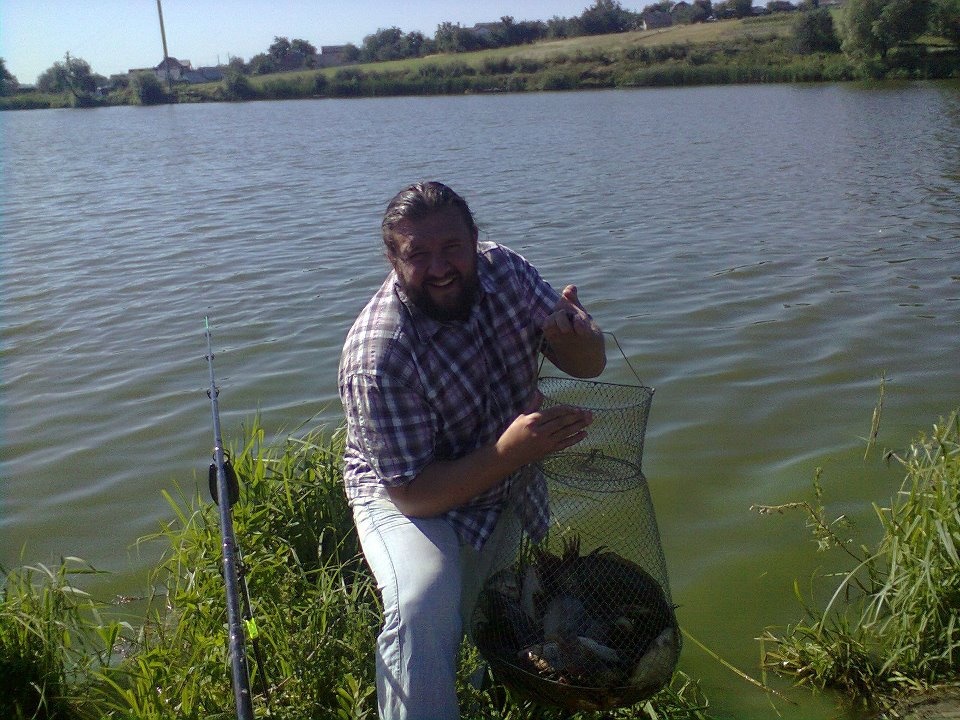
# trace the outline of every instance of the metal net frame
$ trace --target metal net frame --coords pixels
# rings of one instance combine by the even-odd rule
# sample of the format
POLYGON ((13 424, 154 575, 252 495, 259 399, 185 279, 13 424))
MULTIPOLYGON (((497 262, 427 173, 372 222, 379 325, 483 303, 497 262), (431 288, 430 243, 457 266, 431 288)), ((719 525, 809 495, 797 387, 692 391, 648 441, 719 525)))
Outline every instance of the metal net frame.
POLYGON ((681 640, 669 588, 666 564, 648 485, 641 468, 645 431, 654 389, 643 385, 623 385, 561 377, 540 377, 539 388, 544 397, 543 408, 564 403, 591 409, 594 418, 585 440, 538 463, 550 498, 550 526, 545 538, 533 538, 519 529, 501 545, 497 568, 483 585, 470 620, 470 635, 498 681, 539 704, 574 710, 601 710, 627 706, 652 696, 670 681, 679 656, 681 640))

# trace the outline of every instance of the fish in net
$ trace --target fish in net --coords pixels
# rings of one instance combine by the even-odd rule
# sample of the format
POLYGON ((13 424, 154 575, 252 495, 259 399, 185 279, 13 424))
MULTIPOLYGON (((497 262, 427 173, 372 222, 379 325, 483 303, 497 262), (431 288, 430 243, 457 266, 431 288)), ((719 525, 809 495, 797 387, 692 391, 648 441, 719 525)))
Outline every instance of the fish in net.
POLYGON ((679 656, 680 637, 673 609, 660 583, 641 566, 602 546, 583 553, 579 537, 574 534, 564 542, 562 552, 555 554, 533 544, 511 565, 494 574, 482 589, 474 614, 473 640, 490 665, 495 677, 512 689, 540 703, 578 710, 606 709, 632 704, 655 694, 670 681, 679 656))

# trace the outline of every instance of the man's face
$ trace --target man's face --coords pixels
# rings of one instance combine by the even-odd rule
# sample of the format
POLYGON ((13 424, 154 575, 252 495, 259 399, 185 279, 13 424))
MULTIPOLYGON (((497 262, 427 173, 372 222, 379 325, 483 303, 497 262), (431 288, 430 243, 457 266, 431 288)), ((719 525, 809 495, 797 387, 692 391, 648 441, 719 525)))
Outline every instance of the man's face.
POLYGON ((456 208, 446 207, 418 220, 404 219, 394 229, 396 252, 390 259, 399 277, 401 286, 411 300, 427 315, 437 320, 465 320, 469 317, 478 289, 476 248, 477 236, 470 229, 461 213, 456 208))

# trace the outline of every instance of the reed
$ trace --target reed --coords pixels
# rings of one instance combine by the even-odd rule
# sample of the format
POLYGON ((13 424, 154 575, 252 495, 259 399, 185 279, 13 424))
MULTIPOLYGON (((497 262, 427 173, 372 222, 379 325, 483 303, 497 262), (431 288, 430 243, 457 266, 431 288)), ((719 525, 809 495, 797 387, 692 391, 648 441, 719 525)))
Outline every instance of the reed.
POLYGON ((843 688, 856 704, 886 712, 905 697, 943 685, 960 683, 960 624, 957 613, 960 600, 960 416, 957 412, 934 426, 930 435, 921 434, 905 453, 887 453, 888 460, 899 462, 906 472, 901 488, 887 507, 873 506, 883 535, 874 547, 857 546, 846 534, 842 524, 828 519, 823 504, 819 472, 814 484, 816 502, 757 508, 763 512, 799 509, 805 513, 822 550, 842 552, 850 569, 820 579, 833 589, 828 603, 820 610, 796 591, 807 617, 778 634, 769 629, 763 636, 765 667, 814 688, 843 688))

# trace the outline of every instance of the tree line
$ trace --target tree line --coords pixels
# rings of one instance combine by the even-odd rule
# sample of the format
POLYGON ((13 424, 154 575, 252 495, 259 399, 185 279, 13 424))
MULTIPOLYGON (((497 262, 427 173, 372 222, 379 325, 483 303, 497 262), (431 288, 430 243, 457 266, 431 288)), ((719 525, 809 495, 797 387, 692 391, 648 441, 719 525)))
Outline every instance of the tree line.
MULTIPOLYGON (((467 28, 452 22, 440 22, 432 38, 418 31, 407 33, 396 27, 380 29, 364 38, 360 46, 349 44, 340 48, 343 63, 369 63, 522 45, 544 40, 626 32, 646 27, 647 22, 668 17, 668 23, 692 23, 751 16, 756 12, 751 0, 680 0, 660 0, 638 12, 625 9, 618 0, 596 0, 579 15, 571 18, 555 17, 546 21, 517 21, 511 16, 503 16, 498 21, 467 28)), ((805 53, 843 51, 846 56, 868 67, 871 74, 881 75, 910 54, 910 47, 920 35, 931 34, 960 48, 960 0, 846 0, 840 14, 841 22, 835 28, 833 12, 819 6, 819 0, 801 0, 798 6, 786 0, 769 0, 765 9, 769 12, 798 11, 793 27, 796 52, 805 53)), ((41 93, 67 95, 73 105, 92 104, 98 88, 131 89, 139 102, 146 104, 168 101, 167 93, 155 75, 148 73, 132 78, 121 74, 107 78, 94 72, 86 61, 68 54, 38 76, 36 88, 41 93)), ((237 85, 239 77, 321 67, 323 63, 316 47, 305 39, 276 37, 266 51, 253 56, 247 63, 237 56, 229 59, 225 82, 237 85)), ((0 57, 0 97, 18 93, 20 85, 0 57)))

